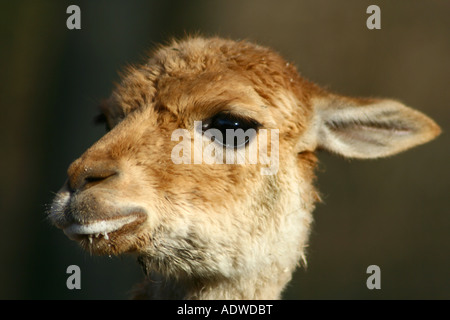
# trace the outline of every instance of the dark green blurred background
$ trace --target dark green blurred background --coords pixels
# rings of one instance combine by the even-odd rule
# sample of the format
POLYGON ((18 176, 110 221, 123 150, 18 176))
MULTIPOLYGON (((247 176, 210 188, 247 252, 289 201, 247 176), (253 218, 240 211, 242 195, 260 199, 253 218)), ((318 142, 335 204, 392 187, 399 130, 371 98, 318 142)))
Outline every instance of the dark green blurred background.
POLYGON ((0 299, 125 299, 129 289, 143 276, 133 258, 91 257, 45 220, 45 208, 64 181, 68 165, 103 134, 103 128, 94 126, 92 121, 99 101, 108 96, 120 69, 128 63, 141 62, 146 50, 171 37, 196 32, 206 35, 220 35, 239 39, 246 38, 274 48, 295 64, 304 76, 342 94, 358 96, 380 96, 396 98, 434 118, 442 127, 443 133, 437 140, 391 158, 373 161, 349 161, 321 153, 318 184, 325 200, 315 210, 315 222, 308 253, 308 268, 299 270, 283 296, 287 299, 450 299, 449 139, 450 102, 450 1, 369 1, 361 0, 329 1, 319 0, 291 1, 244 0, 210 1, 42 1, 2 1, 0 9, 1 39, 0 61, 1 145, 0 299), (66 267, 72 264, 80 265, 82 290, 69 291, 66 287, 66 267), (66 9, 72 3, 81 7, 82 30, 68 30, 66 9), (368 30, 366 9, 372 3, 381 7, 381 30, 368 30), (373 264, 381 267, 381 290, 368 290, 366 268, 373 264))

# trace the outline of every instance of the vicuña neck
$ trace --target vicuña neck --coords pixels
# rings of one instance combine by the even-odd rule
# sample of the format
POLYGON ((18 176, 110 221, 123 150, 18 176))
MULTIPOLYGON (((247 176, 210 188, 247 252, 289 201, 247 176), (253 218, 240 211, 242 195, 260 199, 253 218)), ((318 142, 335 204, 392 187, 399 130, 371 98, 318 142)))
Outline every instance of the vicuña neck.
POLYGON ((250 300, 269 300, 280 299, 281 292, 286 284, 291 278, 291 272, 284 270, 284 272, 265 272, 262 274, 256 274, 250 277, 206 279, 191 279, 187 280, 177 279, 168 279, 157 273, 150 272, 143 283, 136 288, 134 294, 134 299, 153 299, 208 300, 231 300, 235 299, 250 300))

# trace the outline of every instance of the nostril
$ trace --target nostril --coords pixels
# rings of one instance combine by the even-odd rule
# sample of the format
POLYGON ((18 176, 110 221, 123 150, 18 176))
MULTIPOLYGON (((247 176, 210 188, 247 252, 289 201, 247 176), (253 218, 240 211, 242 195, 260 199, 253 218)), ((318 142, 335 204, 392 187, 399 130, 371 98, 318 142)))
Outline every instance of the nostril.
POLYGON ((99 167, 95 168, 89 167, 85 167, 83 168, 79 168, 76 173, 72 173, 72 175, 69 175, 69 186, 72 191, 81 190, 86 189, 103 182, 116 175, 119 173, 118 170, 112 169, 105 167, 99 167))

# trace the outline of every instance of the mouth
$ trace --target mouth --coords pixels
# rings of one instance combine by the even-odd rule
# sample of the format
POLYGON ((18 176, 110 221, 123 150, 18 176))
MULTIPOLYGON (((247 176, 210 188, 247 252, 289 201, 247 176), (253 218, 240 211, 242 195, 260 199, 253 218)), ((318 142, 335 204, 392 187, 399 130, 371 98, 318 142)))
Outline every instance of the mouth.
POLYGON ((115 255, 133 251, 137 249, 136 243, 145 242, 147 238, 143 235, 144 225, 148 217, 147 211, 144 207, 137 205, 113 200, 115 198, 104 200, 103 189, 94 193, 79 192, 77 193, 70 192, 66 184, 58 193, 53 201, 49 212, 48 217, 52 224, 61 229, 68 238, 77 242, 84 249, 93 254, 104 255, 102 254, 115 255))
POLYGON ((69 225, 62 230, 70 239, 81 242, 84 240, 88 240, 89 245, 95 241, 97 242, 102 240, 106 241, 113 240, 119 236, 127 235, 136 230, 145 220, 145 214, 138 212, 117 218, 103 220, 99 220, 81 224, 75 223, 69 225))

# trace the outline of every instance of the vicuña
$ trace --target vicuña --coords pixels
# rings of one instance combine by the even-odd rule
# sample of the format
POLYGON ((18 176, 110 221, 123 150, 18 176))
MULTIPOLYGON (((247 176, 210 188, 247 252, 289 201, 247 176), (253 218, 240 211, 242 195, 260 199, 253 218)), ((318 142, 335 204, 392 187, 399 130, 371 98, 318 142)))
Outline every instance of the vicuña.
MULTIPOLYGON (((295 67, 271 49, 248 42, 216 38, 188 37, 157 48, 143 65, 130 67, 107 101, 101 105, 102 117, 110 130, 69 167, 67 181, 56 196, 48 215, 53 224, 91 253, 109 255, 134 254, 145 271, 146 281, 135 289, 135 298, 184 299, 278 299, 297 265, 304 259, 315 203, 320 200, 314 185, 317 149, 322 149, 347 158, 368 159, 389 156, 432 140, 440 133, 440 128, 429 118, 395 100, 345 97, 328 91, 300 76, 295 67), (260 161, 237 163, 174 163, 171 158, 172 150, 180 142, 171 140, 173 131, 180 129, 188 130, 194 140, 194 121, 202 121, 202 130, 218 129, 222 134, 222 141, 216 138, 213 142, 227 149, 231 142, 225 140, 227 129, 256 130, 279 130, 277 174, 260 174, 268 166, 260 161)), ((233 149, 248 148, 259 139, 248 139, 233 149)), ((207 145, 212 142, 206 138, 202 143, 207 145)))

